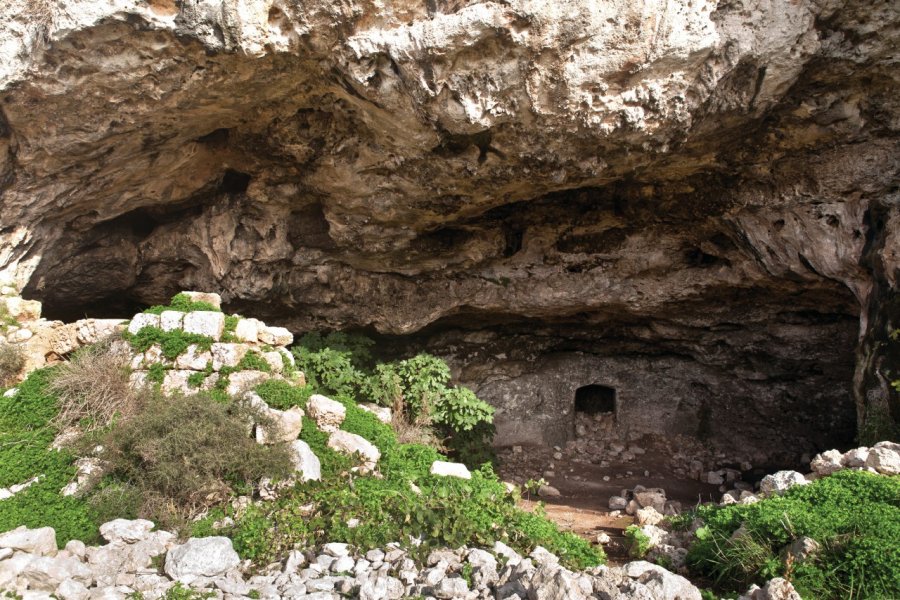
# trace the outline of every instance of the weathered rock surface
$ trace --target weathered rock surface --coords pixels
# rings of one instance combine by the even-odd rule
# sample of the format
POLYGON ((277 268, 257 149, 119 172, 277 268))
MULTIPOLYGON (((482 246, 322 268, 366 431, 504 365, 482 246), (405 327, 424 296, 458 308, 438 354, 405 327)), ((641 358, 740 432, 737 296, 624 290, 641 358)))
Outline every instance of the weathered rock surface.
MULTIPOLYGON (((181 289, 218 290, 229 308, 248 308, 291 329, 370 327, 389 335, 424 331, 453 361, 460 378, 497 406, 500 442, 559 441, 569 437, 576 388, 601 383, 619 391, 620 428, 637 432, 661 426, 669 433, 703 433, 719 444, 745 445, 759 431, 768 446, 803 443, 812 451, 850 442, 856 420, 877 439, 891 437, 900 408, 885 362, 890 323, 896 324, 900 228, 898 201, 897 11, 877 0, 635 4, 628 1, 388 3, 238 0, 222 4, 116 0, 99 3, 11 1, 0 7, 0 275, 22 286, 26 298, 42 300, 49 318, 130 310, 134 304, 161 302, 181 289)), ((283 342, 289 332, 243 327, 240 335, 283 342)))

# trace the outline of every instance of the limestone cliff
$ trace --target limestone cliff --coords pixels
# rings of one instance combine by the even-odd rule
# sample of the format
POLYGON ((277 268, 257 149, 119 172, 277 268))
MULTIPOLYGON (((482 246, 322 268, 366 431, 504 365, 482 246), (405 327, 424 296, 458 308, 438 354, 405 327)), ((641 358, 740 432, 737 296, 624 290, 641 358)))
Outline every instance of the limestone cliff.
POLYGON ((896 296, 900 255, 898 10, 892 1, 800 0, 545 2, 242 0, 10 0, 0 10, 0 268, 54 317, 123 316, 135 305, 163 301, 182 288, 216 290, 231 310, 246 310, 295 330, 356 328, 416 338, 454 360, 458 377, 497 405, 502 440, 562 440, 569 434, 575 388, 597 383, 616 388, 618 421, 631 432, 702 433, 725 445, 848 442, 859 419, 875 413, 887 428, 900 417, 897 394, 887 386, 887 332, 898 324, 896 296))

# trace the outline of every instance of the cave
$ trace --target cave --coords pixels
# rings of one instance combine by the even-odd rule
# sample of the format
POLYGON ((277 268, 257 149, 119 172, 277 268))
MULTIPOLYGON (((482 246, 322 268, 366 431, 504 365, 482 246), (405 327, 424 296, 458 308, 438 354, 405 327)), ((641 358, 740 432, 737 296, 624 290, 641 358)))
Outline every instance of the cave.
POLYGON ((611 387, 594 384, 579 387, 575 392, 574 407, 575 412, 593 416, 615 415, 617 407, 616 398, 616 390, 611 387))
POLYGON ((885 373, 890 332, 900 319, 897 307, 900 147, 895 129, 897 73, 888 50, 875 42, 849 56, 822 41, 870 37, 867 3, 825 15, 823 5, 791 4, 789 9, 809 12, 791 19, 761 7, 749 27, 739 5, 684 6, 686 29, 664 30, 650 52, 641 32, 658 26, 658 15, 629 15, 626 5, 610 5, 608 19, 589 12, 564 23, 540 7, 482 5, 484 15, 456 2, 437 10, 403 5, 350 23, 329 10, 304 15, 281 5, 266 21, 232 23, 185 5, 172 23, 124 9, 76 26, 33 32, 33 48, 6 62, 0 87, 0 276, 43 304, 48 319, 126 315, 136 307, 162 303, 181 290, 217 291, 227 307, 294 331, 368 331, 390 355, 425 350, 448 360, 455 380, 494 405, 497 447, 531 444, 552 447, 577 442, 576 416, 612 404, 611 437, 685 436, 725 450, 746 446, 782 465, 794 464, 802 454, 849 444, 869 431, 896 431, 900 402, 885 373), (789 29, 774 42, 764 37, 774 20, 789 29), (607 23, 636 22, 613 40, 607 23), (389 37, 402 48, 381 47, 389 37), (128 70, 108 69, 118 59, 128 70))

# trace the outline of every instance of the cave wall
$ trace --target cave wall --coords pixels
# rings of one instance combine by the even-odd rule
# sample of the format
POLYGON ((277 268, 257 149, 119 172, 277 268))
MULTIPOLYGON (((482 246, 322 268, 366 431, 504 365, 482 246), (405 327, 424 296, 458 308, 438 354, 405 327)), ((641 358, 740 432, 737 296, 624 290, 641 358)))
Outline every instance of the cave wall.
POLYGON ((843 443, 855 418, 864 425, 876 412, 889 430, 899 419, 889 332, 897 327, 899 120, 895 55, 900 17, 890 2, 793 1, 687 2, 394 2, 383 6, 355 0, 337 4, 317 0, 81 1, 47 3, 13 0, 0 9, 0 278, 14 281, 52 317, 121 316, 187 288, 220 292, 227 306, 300 331, 358 329, 416 340, 453 360, 460 378, 498 405, 502 441, 541 423, 547 441, 562 440, 572 423, 564 411, 574 387, 603 378, 622 391, 621 428, 690 433, 708 413, 715 438, 765 445, 843 443), (495 359, 443 342, 459 334, 480 335, 503 356, 529 347, 529 359, 495 359))

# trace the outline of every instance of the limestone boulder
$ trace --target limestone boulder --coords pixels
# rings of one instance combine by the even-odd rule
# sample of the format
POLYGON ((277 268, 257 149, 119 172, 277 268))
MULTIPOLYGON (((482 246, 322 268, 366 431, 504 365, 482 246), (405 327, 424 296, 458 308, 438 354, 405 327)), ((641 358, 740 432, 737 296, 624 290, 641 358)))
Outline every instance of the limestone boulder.
POLYGON ((40 556, 51 556, 56 554, 57 549, 56 532, 52 527, 47 527, 32 529, 23 526, 0 535, 0 549, 6 548, 40 556))
POLYGON ((346 414, 346 406, 323 395, 315 394, 310 397, 307 404, 307 409, 310 415, 316 422, 319 428, 323 431, 327 432, 336 431, 344 421, 346 414))
POLYGON ((204 538, 193 538, 169 551, 166 557, 164 569, 166 574, 173 579, 189 584, 201 578, 214 578, 222 575, 240 563, 240 558, 234 550, 230 539, 223 537, 208 537, 204 538))

